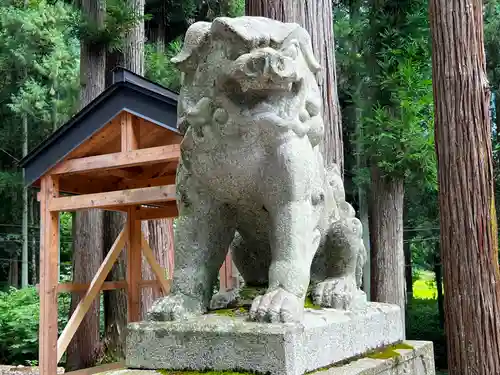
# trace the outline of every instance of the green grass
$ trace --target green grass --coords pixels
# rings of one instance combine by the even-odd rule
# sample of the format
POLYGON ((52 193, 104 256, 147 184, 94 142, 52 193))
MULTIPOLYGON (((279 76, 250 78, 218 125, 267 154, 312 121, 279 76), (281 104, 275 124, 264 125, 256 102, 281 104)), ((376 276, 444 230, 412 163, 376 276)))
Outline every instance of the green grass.
POLYGON ((437 299, 437 292, 434 273, 430 271, 420 271, 419 274, 420 278, 414 281, 413 286, 413 297, 417 299, 437 299))

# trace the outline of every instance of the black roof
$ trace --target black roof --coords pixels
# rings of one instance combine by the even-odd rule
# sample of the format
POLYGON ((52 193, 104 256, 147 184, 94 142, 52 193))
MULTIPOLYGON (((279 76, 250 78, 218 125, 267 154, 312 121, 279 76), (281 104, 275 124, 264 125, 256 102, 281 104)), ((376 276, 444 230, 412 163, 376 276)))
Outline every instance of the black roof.
POLYGON ((38 179, 96 132, 102 128, 123 110, 139 116, 174 132, 181 134, 176 126, 177 120, 177 93, 173 92, 126 69, 119 67, 114 70, 112 84, 102 93, 40 144, 18 163, 25 169, 25 185, 30 185, 38 179))

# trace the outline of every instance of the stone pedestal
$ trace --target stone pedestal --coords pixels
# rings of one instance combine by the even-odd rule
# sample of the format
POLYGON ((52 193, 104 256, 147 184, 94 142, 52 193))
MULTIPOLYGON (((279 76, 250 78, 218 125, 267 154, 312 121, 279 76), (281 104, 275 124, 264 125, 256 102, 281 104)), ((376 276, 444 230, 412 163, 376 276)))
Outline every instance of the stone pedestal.
POLYGON ((299 375, 335 364, 354 357, 361 356, 376 349, 401 341, 405 337, 399 306, 377 303, 369 303, 365 311, 351 312, 328 309, 307 309, 302 323, 271 324, 248 322, 246 316, 225 316, 218 314, 209 314, 193 319, 171 322, 142 322, 129 325, 127 344, 126 363, 128 368, 145 369, 191 370, 236 370, 269 373, 273 375, 299 375))

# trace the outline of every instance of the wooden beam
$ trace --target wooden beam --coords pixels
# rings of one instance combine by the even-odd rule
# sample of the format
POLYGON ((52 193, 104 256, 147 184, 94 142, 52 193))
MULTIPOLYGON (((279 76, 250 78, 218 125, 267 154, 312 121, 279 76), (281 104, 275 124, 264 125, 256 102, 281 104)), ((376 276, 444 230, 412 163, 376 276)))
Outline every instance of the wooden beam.
POLYGON ((51 200, 49 207, 49 211, 74 211, 79 209, 96 208, 103 208, 103 209, 115 207, 157 203, 173 201, 177 198, 175 197, 176 189, 174 185, 160 186, 109 192, 57 198, 51 200))
POLYGON ((142 234, 141 243, 143 252, 145 257, 150 265, 152 270, 161 286, 164 293, 166 295, 170 293, 170 283, 166 280, 166 276, 165 271, 158 263, 155 258, 154 253, 146 239, 142 234))
MULTIPOLYGON (((89 283, 62 283, 57 285, 57 293, 86 293, 89 288, 91 284, 89 283)), ((120 281, 114 281, 104 282, 100 290, 101 291, 105 291, 121 289, 127 289, 127 283, 125 279, 120 281)), ((155 279, 156 280, 143 280, 139 281, 139 288, 157 287, 157 286, 161 288, 161 285, 159 281, 155 279)), ((39 284, 36 284, 36 288, 38 292, 40 288, 39 284)), ((170 284, 170 280, 166 279, 169 286, 170 284)))
POLYGON ((168 207, 152 208, 141 207, 136 216, 138 220, 154 220, 166 218, 173 218, 178 216, 178 210, 177 206, 175 202, 171 202, 168 207))
POLYGON ((41 375, 55 375, 57 372, 57 356, 58 314, 58 305, 56 288, 58 283, 59 221, 59 212, 49 212, 50 201, 58 196, 58 183, 57 179, 50 176, 43 176, 41 181, 40 204, 41 215, 40 232, 40 304, 39 335, 39 370, 41 375))
POLYGON ((141 228, 141 222, 136 219, 137 210, 136 206, 129 209, 127 217, 128 236, 127 259, 127 292, 128 296, 127 300, 128 304, 128 323, 139 321, 141 316, 140 305, 141 291, 139 287, 139 281, 142 280, 142 267, 141 244, 142 233, 141 228))
POLYGON ((76 159, 71 159, 63 161, 51 170, 49 174, 56 175, 66 175, 85 172, 86 173, 101 170, 117 169, 145 165, 149 165, 153 163, 161 163, 179 160, 180 156, 180 144, 169 145, 128 151, 116 153, 85 157, 76 159))
MULTIPOLYGON (((89 289, 91 284, 87 283, 62 283, 58 284, 57 291, 59 293, 69 292, 84 293, 89 289)), ((103 283, 99 291, 104 291, 120 289, 126 289, 127 286, 126 281, 109 281, 103 283)))
MULTIPOLYGON (((89 308, 95 299, 101 289, 105 279, 111 270, 113 265, 118 257, 124 246, 126 241, 128 230, 126 228, 121 231, 93 279, 88 290, 77 306, 57 342, 57 363, 61 359, 71 340, 89 308)), ((56 288, 54 288, 55 293, 56 288)))
POLYGON ((63 375, 91 375, 105 372, 115 370, 124 369, 126 366, 124 360, 123 362, 119 362, 107 364, 102 365, 84 369, 69 372, 65 372, 65 374, 63 375))
POLYGON ((140 188, 158 186, 175 185, 176 175, 169 175, 167 176, 160 177, 149 179, 143 180, 137 179, 123 180, 119 183, 117 185, 118 188, 123 190, 127 189, 140 188))
POLYGON ((123 112, 120 114, 121 134, 121 151, 130 151, 139 149, 140 145, 140 130, 139 123, 137 118, 131 114, 127 112, 123 112))

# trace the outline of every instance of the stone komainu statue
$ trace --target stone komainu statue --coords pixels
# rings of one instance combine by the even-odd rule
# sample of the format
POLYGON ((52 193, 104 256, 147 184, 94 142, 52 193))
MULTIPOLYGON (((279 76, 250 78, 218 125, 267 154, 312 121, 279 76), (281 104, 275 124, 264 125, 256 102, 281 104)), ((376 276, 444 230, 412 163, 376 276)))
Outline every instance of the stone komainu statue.
POLYGON ((212 23, 197 22, 188 29, 182 51, 173 60, 182 72, 182 85, 178 107, 178 127, 186 133, 181 146, 181 159, 177 174, 178 205, 180 213, 175 232, 175 271, 171 294, 156 301, 148 316, 152 320, 174 320, 207 312, 212 296, 212 287, 230 245, 235 263, 247 285, 268 285, 267 292, 253 301, 249 316, 256 321, 282 322, 301 321, 304 301, 311 282, 313 302, 325 307, 353 309, 367 302, 360 285, 366 254, 362 239, 362 227, 351 205, 346 202, 342 180, 337 166, 326 170, 317 145, 323 139, 322 100, 317 80, 321 68, 314 56, 309 34, 299 25, 257 17, 217 18, 212 23))

